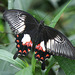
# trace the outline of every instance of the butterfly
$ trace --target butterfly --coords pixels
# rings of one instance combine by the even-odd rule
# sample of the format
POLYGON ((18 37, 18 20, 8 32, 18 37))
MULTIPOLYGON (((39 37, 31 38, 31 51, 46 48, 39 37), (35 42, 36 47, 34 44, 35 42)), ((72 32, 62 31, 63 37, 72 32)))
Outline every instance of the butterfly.
POLYGON ((10 10, 6 10, 3 15, 4 19, 9 23, 11 29, 15 35, 16 41, 15 39, 17 51, 14 56, 13 59, 16 59, 19 55, 24 56, 26 56, 33 48, 35 53, 35 58, 39 60, 40 62, 41 60, 41 67, 43 71, 45 68, 45 61, 48 57, 49 59, 51 55, 62 56, 73 59, 75 59, 75 49, 71 43, 62 33, 55 29, 44 25, 44 21, 40 21, 40 24, 33 16, 26 12, 21 10, 12 9, 10 10))

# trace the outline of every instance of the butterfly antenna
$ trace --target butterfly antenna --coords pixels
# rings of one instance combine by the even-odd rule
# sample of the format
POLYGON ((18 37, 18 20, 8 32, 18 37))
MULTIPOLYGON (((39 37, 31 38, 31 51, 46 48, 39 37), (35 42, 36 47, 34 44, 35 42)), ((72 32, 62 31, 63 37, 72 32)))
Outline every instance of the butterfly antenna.
POLYGON ((44 21, 45 21, 46 17, 50 15, 48 13, 41 19, 44 21))
MULTIPOLYGON (((44 22, 46 18, 47 17, 49 16, 48 12, 42 19, 44 22)), ((54 23, 56 22, 50 22, 50 24, 54 23)))
POLYGON ((38 13, 36 9, 35 11, 40 19, 41 19, 41 18, 38 13))

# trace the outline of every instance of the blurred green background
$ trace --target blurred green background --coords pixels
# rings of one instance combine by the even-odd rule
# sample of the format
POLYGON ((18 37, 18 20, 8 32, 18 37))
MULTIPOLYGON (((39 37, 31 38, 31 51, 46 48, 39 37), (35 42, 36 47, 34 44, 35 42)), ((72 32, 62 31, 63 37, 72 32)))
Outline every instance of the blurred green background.
MULTIPOLYGON (((10 30, 8 25, 6 23, 3 18, 3 12, 7 9, 12 9, 10 8, 17 9, 23 10, 28 12, 32 15, 40 22, 40 20, 44 20, 44 21, 46 25, 50 25, 50 22, 52 25, 51 20, 55 17, 56 13, 57 15, 58 13, 69 0, 0 0, 0 49, 4 49, 14 54, 16 50, 15 46, 14 37, 13 38, 12 34, 11 30, 10 30)), ((71 40, 74 40, 75 38, 75 0, 72 0, 72 1, 68 6, 65 11, 61 16, 55 27, 56 29, 60 31, 65 35, 71 40)), ((5 62, 2 60, 0 60, 0 75, 14 75, 17 71, 21 70, 19 69, 13 68, 15 67, 11 64, 7 62, 5 62)), ((51 74, 52 75, 65 75, 63 71, 60 67, 59 65, 55 65, 55 67, 54 65, 50 71, 49 75, 51 74)), ((31 59, 30 61, 33 52, 32 52, 25 58, 29 64, 30 62, 31 64, 31 59)), ((40 74, 38 73, 38 75, 42 75, 40 74)))

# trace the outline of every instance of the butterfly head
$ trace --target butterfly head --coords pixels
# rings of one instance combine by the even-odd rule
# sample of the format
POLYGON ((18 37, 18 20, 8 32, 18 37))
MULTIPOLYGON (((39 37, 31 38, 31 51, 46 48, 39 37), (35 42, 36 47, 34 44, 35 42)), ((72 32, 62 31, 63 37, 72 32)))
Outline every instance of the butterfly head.
POLYGON ((42 19, 39 24, 39 30, 43 28, 44 26, 44 21, 42 19))
POLYGON ((42 19, 39 24, 39 26, 44 26, 44 21, 42 19))

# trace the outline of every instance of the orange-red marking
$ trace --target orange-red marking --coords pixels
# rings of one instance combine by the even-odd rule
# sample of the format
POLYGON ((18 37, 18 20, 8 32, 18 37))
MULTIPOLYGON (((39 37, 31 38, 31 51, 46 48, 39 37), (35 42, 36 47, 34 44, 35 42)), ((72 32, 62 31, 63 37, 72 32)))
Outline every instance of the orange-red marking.
POLYGON ((37 51, 35 51, 35 54, 37 54, 37 51))
POLYGON ((23 47, 25 44, 22 43, 23 47))
POLYGON ((46 57, 49 57, 49 54, 47 54, 46 57))
POLYGON ((30 45, 32 48, 32 41, 30 39, 30 45))
POLYGON ((18 43, 17 47, 19 48, 20 46, 18 43))
POLYGON ((23 52, 24 54, 24 52, 27 53, 25 49, 23 52))
POLYGON ((44 50, 41 51, 46 52, 44 50))
POLYGON ((16 36, 19 37, 19 35, 16 36))
POLYGON ((19 44, 19 40, 15 40, 18 42, 19 44))
POLYGON ((29 43, 29 46, 31 46, 31 43, 29 43))
POLYGON ((36 57, 40 58, 40 57, 39 53, 37 56, 36 54, 36 57))
POLYGON ((44 52, 45 52, 41 46, 40 45, 39 43, 36 47, 36 49, 40 50, 44 52))
POLYGON ((39 43, 36 47, 36 49, 39 49, 40 45, 39 43))
POLYGON ((42 50, 42 47, 40 45, 39 50, 42 50))
POLYGON ((42 60, 45 60, 43 59, 45 58, 41 57, 42 60))
POLYGON ((30 51, 30 49, 27 50, 30 51))
POLYGON ((29 42, 27 42, 24 44, 28 46, 27 47, 29 46, 29 42))
POLYGON ((20 53, 23 53, 21 52, 23 51, 19 50, 20 53))
POLYGON ((24 44, 28 46, 27 47, 31 46, 32 48, 32 41, 28 42, 27 42, 24 44))

